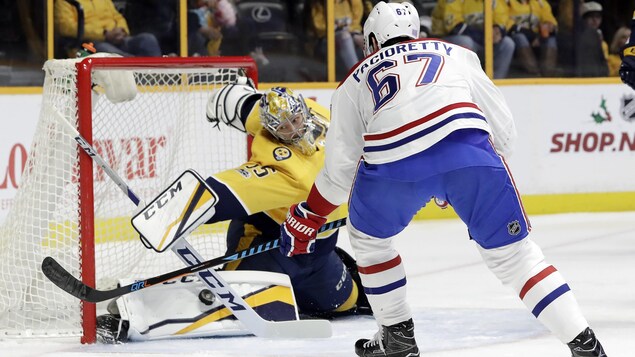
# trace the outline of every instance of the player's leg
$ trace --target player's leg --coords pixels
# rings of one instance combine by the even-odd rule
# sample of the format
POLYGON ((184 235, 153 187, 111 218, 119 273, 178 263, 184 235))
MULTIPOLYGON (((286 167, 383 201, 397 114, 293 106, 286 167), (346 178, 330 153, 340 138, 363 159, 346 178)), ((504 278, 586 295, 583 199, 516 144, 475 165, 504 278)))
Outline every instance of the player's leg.
POLYGON ((352 247, 356 256, 360 278, 377 322, 381 325, 379 333, 371 340, 364 339, 357 341, 355 348, 358 356, 419 356, 419 351, 414 336, 414 327, 409 306, 406 300, 406 276, 404 267, 399 254, 393 245, 393 237, 407 226, 415 214, 433 194, 421 188, 435 185, 419 185, 414 183, 388 179, 377 174, 377 168, 373 165, 360 165, 352 190, 349 205, 349 221, 347 227, 352 247))
POLYGON ((346 266, 334 250, 330 249, 329 253, 316 255, 317 254, 295 256, 290 258, 280 255, 280 257, 289 260, 295 260, 297 265, 305 268, 292 280, 297 302, 301 312, 307 315, 325 318, 333 318, 338 316, 354 314, 360 293, 360 289, 352 278, 346 266))
MULTIPOLYGON (((226 265, 225 270, 252 270, 276 272, 287 274, 291 280, 298 308, 301 314, 324 317, 333 317, 345 313, 355 313, 358 300, 364 302, 363 295, 352 278, 347 267, 335 251, 335 245, 337 241, 337 232, 326 239, 319 239, 314 253, 309 255, 298 255, 290 258, 283 255, 276 249, 261 253, 226 265)), ((227 236, 227 244, 228 252, 246 249, 251 246, 260 244, 279 234, 279 225, 264 214, 250 216, 244 220, 240 219, 231 220, 227 236)))
POLYGON ((549 329, 562 341, 572 348, 589 349, 585 352, 572 351, 574 356, 604 356, 601 346, 593 336, 573 294, 564 278, 555 267, 547 263, 541 250, 528 236, 530 226, 523 209, 521 201, 511 178, 504 166, 499 167, 473 167, 457 170, 446 174, 448 200, 458 214, 467 225, 471 236, 478 244, 480 253, 490 270, 506 285, 512 288, 535 317, 549 329), (590 341, 581 338, 580 334, 591 337, 590 341), (591 346, 584 347, 584 342, 591 343, 591 346))

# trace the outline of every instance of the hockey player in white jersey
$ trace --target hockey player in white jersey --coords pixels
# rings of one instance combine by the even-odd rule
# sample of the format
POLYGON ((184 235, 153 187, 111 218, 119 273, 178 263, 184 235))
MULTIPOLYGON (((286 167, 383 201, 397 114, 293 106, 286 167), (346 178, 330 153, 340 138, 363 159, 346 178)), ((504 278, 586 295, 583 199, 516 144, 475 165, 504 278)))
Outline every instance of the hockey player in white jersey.
POLYGON ((606 355, 581 312, 572 292, 561 274, 546 261, 541 250, 528 236, 531 227, 504 159, 511 154, 516 135, 516 129, 509 109, 501 93, 483 71, 476 54, 459 46, 433 39, 419 39, 419 17, 412 5, 378 2, 364 24, 366 58, 356 65, 332 96, 332 121, 327 137, 325 166, 318 175, 307 200, 291 207, 281 228, 283 253, 289 256, 311 252, 317 231, 331 211, 348 200, 350 221, 347 226, 364 288, 380 328, 372 340, 361 339, 354 345, 357 356, 419 356, 410 309, 406 301, 406 276, 400 256, 393 246, 392 238, 404 229, 418 210, 434 196, 449 203, 468 227, 469 234, 490 270, 506 285, 512 288, 536 318, 570 348, 573 357, 606 355))

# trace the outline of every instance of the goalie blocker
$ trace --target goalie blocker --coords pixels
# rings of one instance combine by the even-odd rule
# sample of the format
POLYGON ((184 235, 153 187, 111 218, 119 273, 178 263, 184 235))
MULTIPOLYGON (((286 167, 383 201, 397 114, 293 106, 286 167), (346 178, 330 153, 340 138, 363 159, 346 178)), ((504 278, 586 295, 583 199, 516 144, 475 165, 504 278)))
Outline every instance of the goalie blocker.
MULTIPOLYGON (((149 290, 143 290, 112 300, 107 307, 110 314, 98 316, 98 338, 105 343, 116 343, 130 341, 143 341, 165 339, 247 335, 252 334, 233 316, 231 311, 215 298, 204 283, 195 275, 187 275, 178 280, 166 282, 149 290)), ((285 274, 257 271, 221 271, 219 273, 263 319, 271 321, 290 321, 299 319, 296 301, 289 277, 285 274)), ((120 285, 131 284, 132 280, 121 280, 120 285)))
POLYGON ((194 170, 186 170, 179 177, 144 208, 132 218, 132 225, 140 235, 140 239, 147 248, 162 252, 169 248, 173 243, 183 237, 188 235, 199 226, 209 220, 215 213, 214 205, 218 202, 218 196, 194 170))

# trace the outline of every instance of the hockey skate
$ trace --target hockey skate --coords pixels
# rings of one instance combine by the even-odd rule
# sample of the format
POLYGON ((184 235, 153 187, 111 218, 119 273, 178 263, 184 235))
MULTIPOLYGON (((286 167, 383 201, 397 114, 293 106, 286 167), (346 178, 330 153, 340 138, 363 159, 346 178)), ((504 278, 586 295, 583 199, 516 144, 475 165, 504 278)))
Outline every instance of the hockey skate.
POLYGON ((106 344, 120 344, 128 341, 128 334, 129 322, 122 320, 118 316, 111 314, 105 314, 97 317, 96 324, 96 333, 97 341, 106 344))
POLYGON ((571 341, 572 342, 567 343, 568 347, 570 348, 572 353, 572 357, 606 357, 605 353, 602 346, 595 336, 593 331, 588 327, 571 341))
POLYGON ((379 331, 371 340, 365 339, 358 340, 355 345, 355 351, 358 356, 365 357, 410 357, 421 356, 414 336, 414 328, 413 319, 409 320, 389 326, 381 326, 379 331))

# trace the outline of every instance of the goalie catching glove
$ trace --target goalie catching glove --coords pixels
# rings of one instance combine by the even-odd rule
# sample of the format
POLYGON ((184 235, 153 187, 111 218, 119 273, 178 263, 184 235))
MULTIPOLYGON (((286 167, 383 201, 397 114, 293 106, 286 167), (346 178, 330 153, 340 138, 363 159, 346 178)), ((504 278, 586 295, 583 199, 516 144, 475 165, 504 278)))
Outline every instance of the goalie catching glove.
POLYGON ((318 231, 322 225, 326 223, 327 218, 316 214, 311 211, 306 202, 302 202, 291 206, 284 222, 281 227, 280 250, 285 256, 290 257, 295 255, 312 253, 315 248, 315 241, 317 238, 318 231))
POLYGON ((246 77, 239 77, 235 83, 225 85, 220 89, 213 92, 208 102, 206 110, 206 116, 209 122, 216 124, 220 121, 241 131, 246 132, 244 124, 240 119, 240 115, 243 105, 247 99, 253 95, 262 96, 255 89, 252 81, 246 77))

